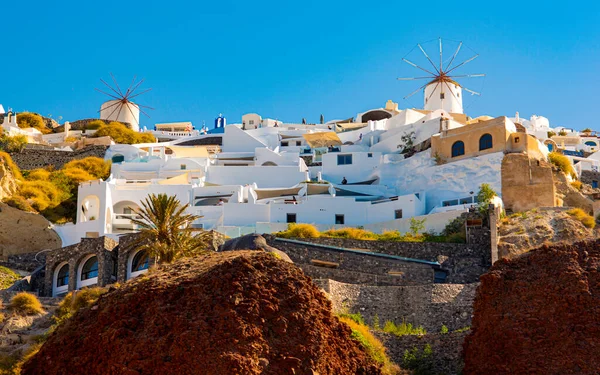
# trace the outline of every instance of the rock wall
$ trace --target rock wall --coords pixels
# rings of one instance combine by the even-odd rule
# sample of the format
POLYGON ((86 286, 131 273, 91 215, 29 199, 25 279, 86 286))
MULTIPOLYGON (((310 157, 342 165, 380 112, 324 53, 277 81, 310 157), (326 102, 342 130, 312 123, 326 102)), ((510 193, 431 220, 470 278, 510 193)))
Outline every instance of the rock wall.
POLYGON ((350 283, 363 282, 357 278, 357 274, 361 274, 375 285, 388 285, 389 280, 394 280, 393 285, 407 285, 430 284, 434 282, 434 268, 429 264, 405 261, 371 255, 367 253, 361 254, 340 251, 323 247, 295 243, 279 240, 270 235, 264 235, 269 245, 286 253, 296 265, 302 268, 310 276, 314 278, 333 277, 338 281, 350 283), (307 267, 304 265, 319 265, 314 261, 331 263, 332 267, 307 267), (311 270, 323 270, 316 273, 311 274, 311 270))
POLYGON ((46 166, 53 165, 55 169, 60 169, 65 164, 73 160, 86 158, 92 156, 103 158, 106 152, 107 146, 89 146, 83 149, 75 151, 64 151, 33 149, 24 149, 22 152, 10 154, 13 160, 21 170, 29 170, 46 167, 46 166))
POLYGON ((346 310, 352 313, 361 313, 367 323, 372 324, 376 314, 379 319, 381 327, 388 320, 398 323, 405 321, 414 325, 421 325, 429 332, 439 332, 443 324, 451 330, 455 330, 470 326, 473 310, 472 306, 478 284, 436 284, 412 286, 372 286, 341 283, 333 280, 317 280, 316 283, 329 294, 334 311, 342 311, 346 310))
POLYGON ((475 243, 467 244, 443 243, 429 243, 378 241, 359 240, 338 238, 320 238, 298 239, 302 241, 351 249, 361 249, 386 254, 430 261, 439 262, 449 273, 446 282, 460 284, 478 282, 479 276, 487 271, 491 265, 491 257, 490 234, 489 230, 482 229, 475 243))
POLYGON ((504 259, 497 262, 488 273, 482 276, 474 305, 474 315, 471 332, 465 341, 464 350, 465 363, 464 374, 597 374, 600 367, 600 310, 598 302, 600 298, 600 239, 568 245, 543 246, 511 260, 504 259))
POLYGON ((536 207, 553 207, 556 205, 554 180, 553 179, 552 165, 546 161, 530 159, 528 155, 511 153, 504 156, 502 163, 502 199, 507 210, 511 210, 517 212, 526 211, 536 207))
POLYGON ((391 334, 380 332, 375 333, 384 344, 391 359, 402 367, 405 350, 411 351, 416 347, 421 353, 426 345, 430 345, 432 350, 432 355, 427 359, 421 364, 427 369, 420 373, 434 374, 455 375, 461 374, 463 366, 462 353, 462 343, 468 332, 451 332, 447 334, 429 334, 422 336, 409 335, 400 337, 391 334))

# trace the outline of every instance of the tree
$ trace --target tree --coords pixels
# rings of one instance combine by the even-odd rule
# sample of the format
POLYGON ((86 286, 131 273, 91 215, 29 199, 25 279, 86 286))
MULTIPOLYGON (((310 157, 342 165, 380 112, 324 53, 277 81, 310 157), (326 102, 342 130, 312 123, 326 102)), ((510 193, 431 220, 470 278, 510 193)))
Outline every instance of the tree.
POLYGON ((196 215, 184 213, 190 204, 182 205, 176 197, 163 194, 150 194, 145 200, 141 202, 142 208, 132 210, 140 217, 131 219, 132 222, 140 227, 140 236, 134 244, 137 249, 144 250, 159 263, 163 262, 170 263, 181 257, 188 256, 205 250, 207 231, 195 237, 190 227, 191 223, 201 217, 196 215))
POLYGON ((497 193, 492 189, 491 185, 485 183, 480 184, 480 189, 477 195, 478 206, 478 210, 482 215, 487 216, 489 210, 489 206, 493 198, 497 196, 497 193))
POLYGON ((425 229, 425 226, 426 218, 421 219, 417 219, 413 217, 410 220, 410 233, 414 236, 416 236, 425 229))

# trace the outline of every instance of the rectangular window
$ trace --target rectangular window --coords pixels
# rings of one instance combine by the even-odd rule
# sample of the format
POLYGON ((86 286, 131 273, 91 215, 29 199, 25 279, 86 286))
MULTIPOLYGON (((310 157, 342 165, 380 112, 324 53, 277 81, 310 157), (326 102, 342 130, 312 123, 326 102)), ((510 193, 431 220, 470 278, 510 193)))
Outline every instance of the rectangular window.
POLYGON ((249 125, 254 125, 254 120, 249 120, 249 125))
POLYGON ((340 165, 351 165, 352 163, 352 155, 350 154, 342 154, 337 156, 337 164, 340 165))
POLYGON ((469 198, 461 198, 459 201, 460 204, 468 204, 472 203, 472 197, 467 197, 469 198))
POLYGON ((402 209, 398 209, 400 210, 395 210, 395 219, 401 219, 402 217, 402 209))
POLYGON ((335 217, 335 224, 339 224, 341 225, 345 224, 344 215, 342 214, 336 214, 335 217))
POLYGON ((295 213, 287 213, 286 218, 286 223, 296 223, 297 217, 295 213))
POLYGON ((180 169, 182 170, 186 170, 186 166, 187 168, 186 164, 180 164, 180 169))
POLYGON ((296 141, 296 146, 301 146, 301 141, 296 141))
POLYGON ((368 153, 368 158, 372 158, 373 156, 373 154, 372 153, 368 153))
POLYGON ((284 147, 289 145, 290 144, 286 141, 287 142, 281 142, 281 146, 284 147))
POLYGON ((519 137, 515 137, 515 143, 519 143, 520 139, 519 137))
POLYGON ((127 207, 123 209, 123 214, 127 214, 128 215, 132 214, 132 209, 127 207))
POLYGON ((445 99, 445 93, 441 92, 443 93, 440 93, 440 99, 445 99))

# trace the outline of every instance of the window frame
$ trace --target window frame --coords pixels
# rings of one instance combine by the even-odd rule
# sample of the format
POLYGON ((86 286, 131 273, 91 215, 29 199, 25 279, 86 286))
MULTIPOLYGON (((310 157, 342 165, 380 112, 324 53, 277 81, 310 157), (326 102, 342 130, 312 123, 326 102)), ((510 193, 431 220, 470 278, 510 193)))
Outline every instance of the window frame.
POLYGON ((455 142, 454 142, 451 147, 451 156, 452 158, 459 157, 465 155, 465 145, 463 141, 459 140, 455 142), (455 153, 455 150, 459 150, 457 151, 461 153, 455 153), (456 148, 460 146, 460 149, 456 148))
POLYGON ((335 214, 335 224, 338 225, 345 225, 345 215, 343 214, 335 214))
POLYGON ((353 159, 352 154, 338 154, 337 157, 337 165, 352 165, 353 163, 353 159))

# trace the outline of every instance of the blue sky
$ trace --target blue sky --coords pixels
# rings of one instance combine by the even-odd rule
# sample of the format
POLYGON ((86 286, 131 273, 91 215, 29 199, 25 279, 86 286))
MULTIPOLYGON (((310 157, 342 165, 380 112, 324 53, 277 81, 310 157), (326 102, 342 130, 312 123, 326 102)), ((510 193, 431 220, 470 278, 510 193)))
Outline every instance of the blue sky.
POLYGON ((191 121, 198 127, 204 119, 208 125, 221 112, 232 122, 240 122, 242 113, 252 112, 290 122, 299 122, 304 117, 311 122, 317 122, 321 113, 328 119, 350 117, 370 108, 381 107, 388 98, 398 102, 401 108, 422 106, 422 94, 417 94, 408 101, 401 99, 420 85, 398 81, 396 77, 417 75, 419 71, 400 61, 417 43, 440 37, 460 41, 481 55, 462 73, 487 73, 486 79, 464 83, 467 87, 482 91, 482 97, 464 101, 468 115, 513 115, 518 110, 523 118, 534 114, 548 116, 552 126, 599 129, 597 108, 600 65, 600 29, 597 25, 600 9, 598 2, 562 3, 560 8, 549 2, 487 2, 280 1, 154 1, 52 2, 35 0, 4 2, 2 14, 4 57, 0 65, 2 77, 0 103, 19 111, 29 110, 70 120, 95 117, 105 97, 93 90, 101 87, 100 78, 108 79, 113 72, 121 85, 126 86, 135 75, 147 79, 143 86, 154 90, 140 97, 140 103, 156 108, 141 123, 150 127, 156 122, 191 121))

